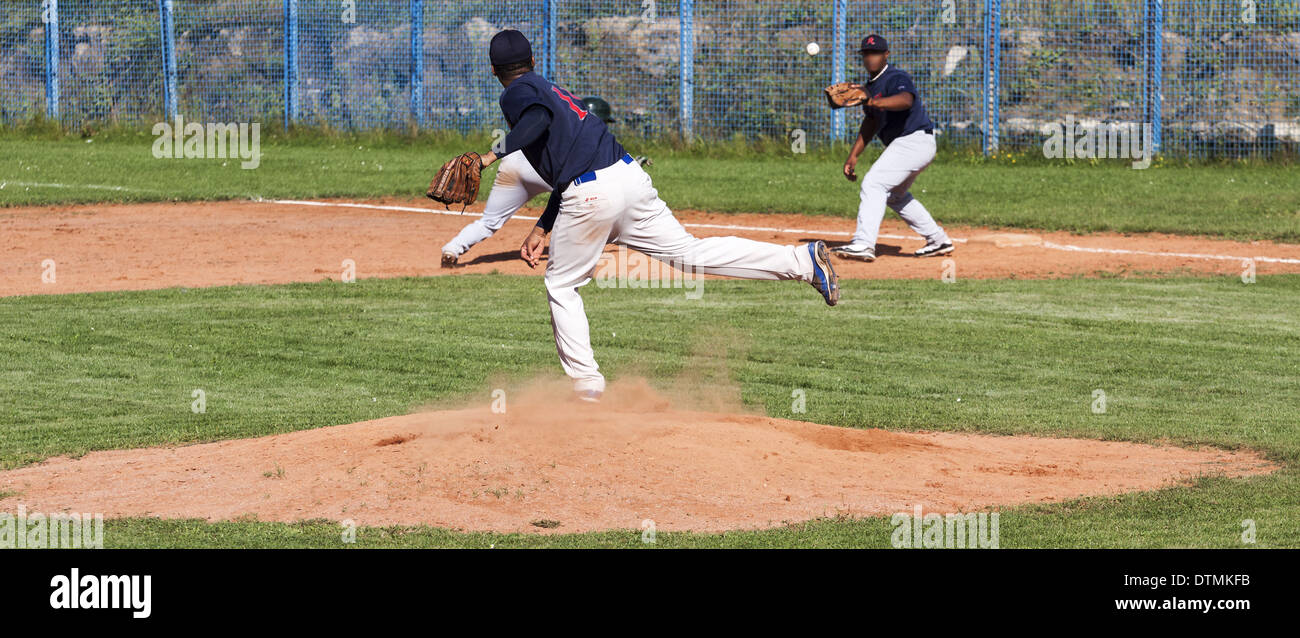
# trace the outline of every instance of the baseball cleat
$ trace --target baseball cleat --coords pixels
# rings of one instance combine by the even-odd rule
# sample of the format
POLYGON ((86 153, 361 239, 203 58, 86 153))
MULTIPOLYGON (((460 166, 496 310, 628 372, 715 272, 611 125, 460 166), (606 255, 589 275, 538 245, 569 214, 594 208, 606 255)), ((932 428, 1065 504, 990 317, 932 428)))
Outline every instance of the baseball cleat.
POLYGON ((950 242, 945 242, 940 244, 929 243, 924 247, 914 252, 914 256, 919 257, 929 257, 949 254, 954 251, 954 245, 950 242))
POLYGON ((603 393, 598 390, 582 390, 580 391, 575 391, 575 396, 580 400, 585 402, 596 403, 600 402, 603 393))
POLYGON ((876 256, 874 247, 860 246, 850 244, 831 249, 832 253, 843 258, 860 260, 867 262, 873 262, 876 256))
POLYGON ((448 252, 443 252, 441 259, 441 268, 451 268, 456 266, 458 261, 458 255, 448 252))
POLYGON ((813 265, 813 278, 810 283, 822 294, 828 306, 834 306, 838 303, 840 292, 837 276, 832 265, 824 242, 819 240, 808 244, 808 249, 813 265))

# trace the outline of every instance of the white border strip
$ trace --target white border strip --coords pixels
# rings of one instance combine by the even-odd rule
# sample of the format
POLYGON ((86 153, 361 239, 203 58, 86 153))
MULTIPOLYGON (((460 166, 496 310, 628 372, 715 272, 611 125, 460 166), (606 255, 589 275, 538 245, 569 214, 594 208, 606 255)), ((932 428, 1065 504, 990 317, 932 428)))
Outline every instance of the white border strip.
POLYGON ((1169 253, 1137 250, 1097 248, 1058 244, 1051 242, 1044 241, 1041 247, 1064 251, 1111 254, 1119 254, 1216 260, 1244 261, 1249 260, 1271 263, 1300 264, 1300 259, 1265 257, 1241 257, 1226 255, 1191 253, 1169 253))
MULTIPOLYGON (((1085 247, 1044 241, 1040 247, 1059 251, 1123 255, 1134 255, 1191 259, 1242 261, 1253 260, 1257 262, 1289 264, 1300 264, 1300 258, 1248 257, 1195 253, 1178 253, 1085 247)), ((323 207, 336 207, 460 216, 481 216, 481 213, 461 212, 450 210, 441 211, 433 209, 403 206, 296 200, 258 200, 278 204, 323 207)), ((682 223, 687 227, 742 231, 847 236, 852 236, 851 232, 814 229, 793 229, 769 227, 715 224, 682 223)), ((879 235, 883 238, 906 240, 917 238, 897 235, 879 235)), ((536 221, 537 217, 515 215, 515 219, 536 221)), ((953 242, 967 242, 966 238, 953 238, 953 242)))
MULTIPOLYGON (((458 216, 472 216, 481 217, 482 213, 470 212, 461 213, 455 210, 442 210, 403 206, 296 200, 256 200, 278 204, 293 205, 354 208, 458 216)), ((684 227, 757 232, 763 232, 844 236, 852 236, 852 232, 838 231, 822 229, 800 229, 735 225, 694 223, 681 222, 684 227)), ((899 235, 881 234, 881 238, 904 240, 917 238, 899 235)), ((512 219, 534 221, 539 218, 523 215, 513 215, 512 219)), ((952 238, 953 242, 967 242, 965 238, 952 238)))
POLYGON ((139 189, 120 186, 85 184, 75 184, 45 183, 7 180, 0 180, 0 189, 3 189, 10 185, 29 187, 48 188, 74 188, 96 190, 106 190, 124 192, 138 191, 149 192, 160 192, 149 189, 139 189))

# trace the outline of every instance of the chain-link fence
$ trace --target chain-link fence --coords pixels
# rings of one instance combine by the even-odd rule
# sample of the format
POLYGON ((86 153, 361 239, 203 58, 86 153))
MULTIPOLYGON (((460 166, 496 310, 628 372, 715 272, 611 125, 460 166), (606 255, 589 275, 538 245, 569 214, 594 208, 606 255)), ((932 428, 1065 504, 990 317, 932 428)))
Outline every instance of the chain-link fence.
POLYGON ((1045 126, 1058 122, 1151 124, 1164 155, 1214 157, 1260 155, 1300 149, 1300 0, 394 0, 0 0, 0 122, 13 123, 44 115, 74 126, 103 123, 135 125, 180 116, 195 122, 268 121, 357 129, 381 127, 482 131, 505 126, 496 103, 500 90, 486 58, 487 42, 501 28, 519 28, 533 41, 540 72, 578 94, 601 96, 613 104, 620 131, 641 136, 718 139, 804 136, 808 143, 853 139, 861 111, 831 112, 819 90, 833 81, 866 79, 856 50, 860 37, 875 31, 891 41, 891 63, 912 73, 944 143, 977 145, 987 151, 1040 146, 1045 126))

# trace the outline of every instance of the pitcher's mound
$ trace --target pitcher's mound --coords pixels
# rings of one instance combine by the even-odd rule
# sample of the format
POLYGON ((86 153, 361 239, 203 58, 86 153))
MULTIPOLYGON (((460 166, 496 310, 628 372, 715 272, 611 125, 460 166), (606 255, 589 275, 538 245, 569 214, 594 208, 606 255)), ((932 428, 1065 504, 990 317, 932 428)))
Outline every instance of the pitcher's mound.
POLYGON ((108 517, 147 516, 225 520, 252 517, 263 521, 352 520, 361 525, 424 524, 455 529, 545 533, 638 528, 649 518, 659 530, 713 531, 768 527, 826 516, 870 516, 912 511, 914 505, 940 513, 1158 488, 1203 475, 1243 476, 1273 469, 1255 453, 1082 440, 856 430, 759 416, 674 409, 641 383, 612 387, 605 403, 593 406, 569 399, 566 392, 535 393, 508 401, 505 414, 494 413, 487 397, 481 408, 429 412, 260 438, 169 448, 96 452, 77 460, 61 458, 0 474, 0 490, 19 493, 0 502, 0 511, 12 511, 20 502, 30 511, 100 512, 108 517))

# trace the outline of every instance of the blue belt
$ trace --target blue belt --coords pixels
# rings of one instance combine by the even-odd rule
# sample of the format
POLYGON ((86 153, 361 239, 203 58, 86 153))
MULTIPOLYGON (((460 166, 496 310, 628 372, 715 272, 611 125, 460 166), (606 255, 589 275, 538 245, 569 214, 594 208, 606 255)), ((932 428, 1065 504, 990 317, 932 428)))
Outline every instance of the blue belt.
MULTIPOLYGON (((595 171, 589 171, 574 179, 570 184, 575 186, 588 182, 596 181, 597 176, 595 171)), ((629 154, 625 154, 621 159, 621 161, 626 164, 631 164, 635 159, 629 154)))

